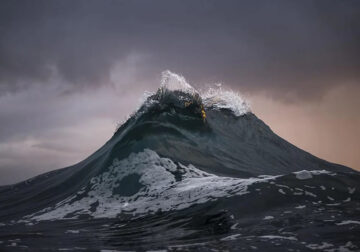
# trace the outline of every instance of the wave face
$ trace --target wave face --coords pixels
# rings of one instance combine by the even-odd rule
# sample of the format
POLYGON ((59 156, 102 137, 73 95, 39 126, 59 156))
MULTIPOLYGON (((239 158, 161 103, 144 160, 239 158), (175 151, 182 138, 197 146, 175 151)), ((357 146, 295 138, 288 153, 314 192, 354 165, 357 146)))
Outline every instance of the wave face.
POLYGON ((218 88, 200 94, 182 77, 168 71, 163 73, 162 85, 156 93, 149 94, 139 109, 121 126, 107 143, 91 156, 76 165, 44 174, 14 185, 0 187, 0 250, 112 250, 157 250, 236 251, 240 250, 283 251, 358 251, 360 247, 360 174, 349 168, 322 160, 294 146, 278 136, 251 112, 249 105, 238 94, 218 88))

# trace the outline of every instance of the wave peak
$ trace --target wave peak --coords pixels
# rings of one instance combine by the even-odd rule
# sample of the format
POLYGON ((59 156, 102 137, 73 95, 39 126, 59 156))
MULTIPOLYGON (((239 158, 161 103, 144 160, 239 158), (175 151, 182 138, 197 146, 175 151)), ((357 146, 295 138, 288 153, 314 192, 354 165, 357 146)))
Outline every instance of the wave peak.
POLYGON ((174 103, 182 103, 186 108, 189 103, 195 103, 208 110, 230 110, 236 116, 241 116, 250 112, 251 112, 250 105, 240 93, 229 90, 223 90, 221 85, 217 85, 217 88, 210 88, 204 92, 198 91, 191 85, 187 81, 183 76, 172 72, 168 70, 162 72, 161 86, 156 93, 147 93, 146 96, 145 106, 149 106, 155 102, 162 102, 169 99, 170 94, 174 103), (174 102, 174 97, 178 101, 174 102))

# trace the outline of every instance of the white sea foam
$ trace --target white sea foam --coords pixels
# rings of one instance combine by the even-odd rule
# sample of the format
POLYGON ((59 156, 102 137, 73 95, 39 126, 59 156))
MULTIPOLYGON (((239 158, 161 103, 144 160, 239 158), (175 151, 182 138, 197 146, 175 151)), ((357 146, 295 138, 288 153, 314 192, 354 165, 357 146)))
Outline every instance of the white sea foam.
POLYGON ((321 244, 310 244, 305 247, 307 247, 313 250, 323 250, 329 248, 334 247, 334 245, 326 242, 322 242, 321 244))
POLYGON ((355 245, 350 241, 348 241, 345 245, 337 247, 334 247, 336 246, 330 243, 324 242, 323 242, 320 244, 310 244, 306 246, 308 248, 312 250, 316 250, 330 252, 346 252, 355 251, 359 251, 357 246, 355 245))
POLYGON ((161 87, 162 88, 172 91, 179 90, 188 93, 195 93, 196 91, 186 80, 183 76, 174 73, 168 70, 162 72, 161 87))
POLYGON ((167 70, 162 73, 161 88, 173 91, 178 90, 188 93, 193 94, 199 94, 201 97, 205 108, 219 109, 228 109, 232 111, 236 116, 240 116, 245 114, 251 111, 249 103, 242 97, 239 93, 228 90, 223 90, 220 84, 215 88, 211 88, 204 92, 199 92, 194 89, 186 80, 183 76, 179 75, 167 70))
MULTIPOLYGON (((200 92, 190 85, 183 76, 172 72, 168 70, 162 72, 162 75, 160 87, 157 92, 164 93, 167 91, 181 91, 193 95, 199 95, 203 102, 205 109, 214 109, 216 110, 227 109, 233 112, 235 116, 241 116, 252 111, 249 104, 239 93, 229 90, 223 90, 220 84, 216 85, 216 88, 211 88, 204 92, 200 92)), ((154 103, 158 103, 159 101, 155 99, 150 99, 148 98, 157 93, 153 92, 145 91, 139 101, 136 111, 126 116, 118 123, 116 127, 116 132, 130 117, 138 117, 147 111, 145 110, 138 110, 142 107, 151 107, 154 103)))
POLYGON ((301 170, 303 171, 295 172, 295 174, 297 179, 302 180, 311 179, 313 177, 311 173, 310 172, 306 170, 301 170))
MULTIPOLYGON (((305 180, 313 178, 314 174, 315 175, 327 174, 333 176, 337 174, 333 173, 332 173, 326 170, 316 170, 310 171, 306 170, 302 170, 302 171, 293 172, 295 175, 297 179, 301 180, 305 180)), ((314 188, 314 187, 305 186, 305 187, 314 188)))
POLYGON ((278 192, 282 194, 286 195, 286 194, 283 189, 278 189, 278 192))
POLYGON ((348 187, 348 190, 349 194, 353 194, 355 192, 356 188, 354 187, 355 188, 348 187))
POLYGON ((282 236, 274 235, 262 235, 264 236, 259 236, 260 238, 271 239, 283 239, 288 240, 295 241, 299 240, 295 237, 282 236))
POLYGON ((271 220, 275 218, 272 216, 266 216, 262 219, 265 220, 271 220))
POLYGON ((335 224, 340 226, 343 225, 350 225, 354 224, 356 225, 360 225, 360 221, 350 220, 346 220, 339 223, 337 223, 335 224))
POLYGON ((189 207, 195 204, 199 204, 230 196, 246 194, 248 186, 255 183, 266 182, 277 177, 255 178, 243 179, 218 176, 204 172, 191 165, 187 166, 180 164, 175 164, 171 159, 159 157, 157 153, 146 148, 143 152, 131 154, 129 157, 120 161, 115 159, 109 169, 98 176, 91 179, 88 186, 91 189, 85 193, 85 187, 81 189, 78 193, 58 203, 53 207, 47 208, 29 216, 25 217, 29 220, 37 221, 70 218, 76 218, 82 214, 87 214, 95 218, 111 218, 116 216, 121 213, 125 213, 140 216, 149 213, 160 211, 181 210, 189 207), (138 181, 143 187, 132 195, 126 196, 121 196, 121 193, 114 193, 123 179, 130 175, 138 175, 138 181), (175 172, 182 174, 182 179, 178 182, 175 177, 175 172), (97 209, 92 209, 92 204, 98 204, 97 209), (72 213, 71 217, 67 216, 72 213))
MULTIPOLYGON (((244 179, 228 177, 223 177, 208 173, 196 168, 191 164, 187 166, 174 162, 170 159, 161 157, 154 151, 146 149, 142 152, 133 153, 123 160, 114 159, 112 164, 107 169, 91 179, 88 183, 75 194, 52 206, 25 217, 18 222, 33 222, 71 218, 75 219, 84 213, 94 218, 113 218, 121 214, 127 214, 137 216, 142 216, 159 211, 165 212, 175 210, 181 210, 191 206, 217 200, 221 198, 225 198, 249 193, 248 186, 258 183, 269 183, 280 176, 263 176, 244 179), (139 185, 129 193, 123 193, 129 185, 139 185), (181 179, 177 178, 181 173, 181 179)), ((309 171, 312 176, 326 173, 326 171, 309 171)), ((301 189, 297 189, 304 191, 306 195, 315 197, 317 196, 301 189)))
POLYGON ((77 234, 81 231, 78 230, 67 230, 65 233, 77 234))
POLYGON ((220 239, 222 241, 231 241, 235 240, 240 236, 242 235, 240 234, 234 234, 220 239))
POLYGON ((249 103, 243 98, 240 94, 233 91, 228 91, 224 90, 220 87, 216 88, 211 88, 201 95, 205 107, 209 108, 218 109, 228 109, 232 111, 236 116, 240 116, 250 112, 251 111, 249 103))

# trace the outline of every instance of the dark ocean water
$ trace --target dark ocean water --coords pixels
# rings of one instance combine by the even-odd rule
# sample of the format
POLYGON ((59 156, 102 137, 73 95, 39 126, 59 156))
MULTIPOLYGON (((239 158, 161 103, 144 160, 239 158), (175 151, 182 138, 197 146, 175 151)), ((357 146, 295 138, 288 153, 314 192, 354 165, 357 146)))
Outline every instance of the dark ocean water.
POLYGON ((73 166, 44 174, 14 185, 0 187, 0 251, 76 251, 80 250, 103 251, 149 251, 153 250, 170 251, 186 250, 195 251, 360 251, 360 174, 349 168, 322 160, 294 146, 273 133, 270 128, 254 115, 234 94, 217 92, 204 96, 188 90, 172 91, 164 87, 147 99, 141 107, 121 126, 107 143, 87 159, 73 166))

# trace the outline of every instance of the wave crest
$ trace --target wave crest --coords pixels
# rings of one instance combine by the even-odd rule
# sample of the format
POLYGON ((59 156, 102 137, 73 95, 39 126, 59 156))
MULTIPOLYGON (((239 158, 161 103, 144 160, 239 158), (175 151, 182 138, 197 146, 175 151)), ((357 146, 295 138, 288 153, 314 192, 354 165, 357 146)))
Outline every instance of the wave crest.
POLYGON ((195 89, 189 84, 183 76, 174 73, 168 70, 162 72, 161 86, 160 88, 169 90, 170 91, 181 91, 183 92, 192 94, 197 93, 195 89))
POLYGON ((193 102, 202 104, 205 109, 223 110, 224 109, 232 111, 235 116, 241 116, 250 112, 251 112, 250 106, 240 93, 229 90, 224 90, 220 87, 216 88, 211 88, 204 92, 200 92, 188 83, 184 77, 168 70, 162 72, 161 86, 156 93, 146 93, 144 96, 143 106, 150 107, 154 103, 161 102, 171 94, 179 101, 185 103, 193 102))
POLYGON ((211 88, 201 95, 204 104, 206 108, 222 109, 226 109, 230 110, 237 116, 241 116, 247 113, 251 112, 250 106, 248 102, 238 93, 233 91, 226 91, 221 89, 221 87, 215 88, 211 88))

